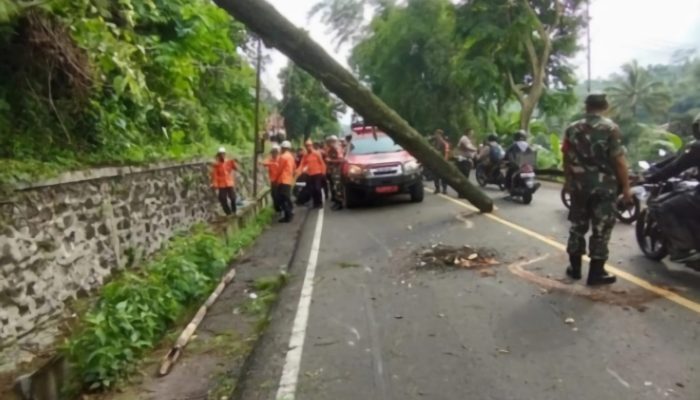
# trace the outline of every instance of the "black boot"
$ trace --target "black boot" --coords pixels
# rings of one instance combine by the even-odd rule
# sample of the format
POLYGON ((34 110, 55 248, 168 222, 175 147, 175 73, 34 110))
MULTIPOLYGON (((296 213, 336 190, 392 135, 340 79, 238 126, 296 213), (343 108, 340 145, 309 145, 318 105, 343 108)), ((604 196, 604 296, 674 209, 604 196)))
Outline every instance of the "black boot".
POLYGON ((616 276, 609 274, 605 269, 605 264, 606 260, 591 260, 590 264, 589 273, 587 281, 587 285, 591 286, 612 284, 616 282, 616 276))
POLYGON ((582 265, 582 255, 573 255, 569 255, 570 264, 566 271, 567 276, 574 280, 580 280, 582 277, 581 271, 582 265))

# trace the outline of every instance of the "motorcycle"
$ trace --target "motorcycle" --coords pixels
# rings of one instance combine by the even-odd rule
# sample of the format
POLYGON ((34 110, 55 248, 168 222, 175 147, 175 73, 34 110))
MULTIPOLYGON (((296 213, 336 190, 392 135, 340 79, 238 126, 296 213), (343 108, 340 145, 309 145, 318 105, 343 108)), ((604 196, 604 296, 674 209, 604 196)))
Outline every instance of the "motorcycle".
MULTIPOLYGON (((640 215, 641 205, 640 196, 643 191, 637 186, 640 179, 637 175, 630 174, 630 182, 632 186, 632 191, 634 195, 632 198, 632 205, 627 205, 623 202, 621 192, 619 195, 616 208, 616 216, 619 221, 627 224, 631 224, 636 221, 637 221, 640 215)), ((571 206, 571 195, 566 186, 563 186, 560 193, 561 201, 568 210, 571 206)))
POLYGON ((524 204, 530 204, 533 199, 533 194, 540 188, 540 183, 535 180, 536 174, 533 166, 536 164, 536 153, 532 152, 520 156, 515 162, 514 168, 518 169, 513 172, 509 187, 509 196, 516 198, 521 198, 524 204))
POLYGON ((475 170, 476 179, 478 183, 481 187, 485 187, 488 184, 493 184, 498 186, 500 190, 506 190, 505 180, 505 176, 502 169, 502 164, 500 164, 496 167, 497 166, 486 166, 481 162, 477 162, 475 170))
MULTIPOLYGON (((695 190, 700 183, 695 179, 679 178, 672 178, 664 182, 656 183, 644 183, 641 185, 644 190, 643 196, 647 203, 648 207, 641 211, 635 227, 635 236, 640 249, 647 258, 657 261, 661 260, 667 256, 669 251, 669 244, 665 234, 658 224, 658 217, 663 218, 663 215, 658 208, 663 202, 673 197, 684 194, 685 192, 695 190)), ((685 263, 689 267, 700 272, 700 260, 685 263)), ((643 161, 639 164, 645 169, 649 170, 649 164, 643 161)), ((700 238, 696 238, 696 246, 700 250, 700 238)))

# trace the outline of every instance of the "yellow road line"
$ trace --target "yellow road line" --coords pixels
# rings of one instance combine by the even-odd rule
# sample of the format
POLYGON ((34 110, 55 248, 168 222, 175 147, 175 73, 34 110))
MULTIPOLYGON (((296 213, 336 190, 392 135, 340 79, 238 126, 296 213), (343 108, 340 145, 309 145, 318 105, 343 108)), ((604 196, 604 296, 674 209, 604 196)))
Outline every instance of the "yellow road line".
MULTIPOLYGON (((620 269, 610 264, 606 264, 606 269, 618 276, 620 278, 680 305, 697 313, 700 314, 700 304, 677 294, 671 291, 655 285, 626 271, 620 269)), ((499 223, 513 229, 539 240, 559 250, 566 252, 566 247, 565 245, 543 235, 511 222, 500 217, 492 213, 484 213, 482 215, 499 223)), ((444 195, 440 195, 441 197, 467 209, 478 212, 477 208, 451 197, 444 195)), ((585 260, 590 260, 586 256, 585 260)))

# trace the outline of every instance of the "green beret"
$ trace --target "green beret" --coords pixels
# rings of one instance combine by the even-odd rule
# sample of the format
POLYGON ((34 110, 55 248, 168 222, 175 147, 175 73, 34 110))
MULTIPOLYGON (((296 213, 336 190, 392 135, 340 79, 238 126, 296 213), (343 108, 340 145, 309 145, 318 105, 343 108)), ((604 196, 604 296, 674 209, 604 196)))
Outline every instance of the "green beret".
POLYGON ((607 107, 608 105, 606 94, 602 93, 591 93, 586 97, 585 102, 586 105, 596 107, 607 107))

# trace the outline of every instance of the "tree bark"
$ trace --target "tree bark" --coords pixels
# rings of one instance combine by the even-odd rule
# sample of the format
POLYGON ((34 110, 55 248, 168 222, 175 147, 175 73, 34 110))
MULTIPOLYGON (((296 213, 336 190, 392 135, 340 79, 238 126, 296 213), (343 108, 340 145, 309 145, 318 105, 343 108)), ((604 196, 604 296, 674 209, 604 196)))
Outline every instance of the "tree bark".
POLYGON ((419 160, 424 166, 443 179, 461 195, 483 212, 492 212, 494 202, 484 193, 468 181, 457 169, 428 144, 427 140, 415 130, 393 110, 364 86, 350 73, 325 52, 318 44, 311 40, 306 32, 296 27, 264 0, 213 0, 220 6, 258 35, 269 45, 276 48, 286 55, 298 65, 324 84, 327 88, 366 119, 374 123, 419 160))

